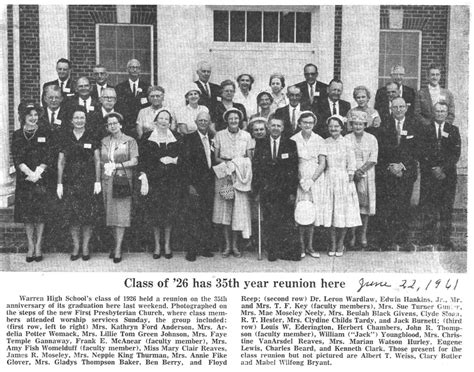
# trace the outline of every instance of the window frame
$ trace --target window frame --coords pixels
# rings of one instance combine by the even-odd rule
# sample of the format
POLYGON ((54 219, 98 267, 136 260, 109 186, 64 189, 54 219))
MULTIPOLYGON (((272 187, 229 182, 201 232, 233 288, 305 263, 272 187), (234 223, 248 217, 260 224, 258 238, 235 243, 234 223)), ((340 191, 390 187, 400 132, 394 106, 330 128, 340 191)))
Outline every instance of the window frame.
MULTIPOLYGON (((150 36, 150 71, 145 73, 150 75, 150 84, 153 85, 155 84, 154 79, 154 63, 155 65, 154 56, 154 44, 153 25, 136 24, 128 23, 97 23, 95 36, 96 40, 96 64, 101 63, 100 58, 100 38, 99 31, 101 26, 127 27, 135 27, 148 28, 150 36)), ((123 74, 127 71, 111 71, 106 65, 108 74, 123 74)))
MULTIPOLYGON (((422 54, 422 37, 423 35, 421 30, 391 29, 380 29, 380 37, 382 37, 382 33, 404 33, 406 34, 411 33, 415 33, 419 35, 418 44, 418 63, 417 86, 417 90, 419 90, 421 86, 421 76, 422 54)), ((380 80, 390 80, 391 78, 390 74, 388 75, 379 75, 380 70, 378 73, 378 83, 380 88, 380 80)), ((379 50, 379 63, 381 62, 380 59, 381 53, 379 50)), ((387 53, 384 53, 384 57, 386 57, 387 53)))

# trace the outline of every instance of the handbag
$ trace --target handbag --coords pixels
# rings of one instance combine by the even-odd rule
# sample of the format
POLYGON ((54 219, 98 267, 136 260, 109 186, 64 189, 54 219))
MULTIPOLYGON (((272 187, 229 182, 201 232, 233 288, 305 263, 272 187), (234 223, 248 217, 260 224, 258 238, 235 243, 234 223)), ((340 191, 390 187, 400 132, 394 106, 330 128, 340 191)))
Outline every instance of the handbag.
POLYGON ((233 200, 235 197, 235 192, 234 190, 233 183, 230 177, 226 177, 226 182, 221 185, 219 190, 219 194, 223 199, 228 200, 233 200))
POLYGON ((132 194, 131 185, 126 173, 125 168, 122 163, 120 163, 124 171, 124 174, 119 174, 116 169, 113 175, 112 194, 112 198, 123 198, 130 197, 132 194))

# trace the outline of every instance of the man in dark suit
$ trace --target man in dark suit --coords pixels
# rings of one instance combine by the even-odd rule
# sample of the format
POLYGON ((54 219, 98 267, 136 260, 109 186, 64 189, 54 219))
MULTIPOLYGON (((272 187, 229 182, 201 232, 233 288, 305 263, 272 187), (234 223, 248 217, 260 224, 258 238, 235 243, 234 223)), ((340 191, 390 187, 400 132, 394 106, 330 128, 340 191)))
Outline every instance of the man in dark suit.
POLYGON ((302 96, 301 103, 310 106, 317 103, 318 101, 323 100, 327 97, 327 89, 328 85, 317 80, 318 74, 318 69, 316 65, 309 63, 304 66, 304 74, 305 80, 295 85, 301 90, 302 96))
MULTIPOLYGON (((403 78, 405 75, 405 68, 401 65, 396 65, 391 68, 391 81, 397 83, 399 88, 399 92, 398 96, 403 98, 407 105, 407 115, 410 116, 414 113, 415 102, 415 98, 416 94, 414 89, 406 85, 403 85, 403 78)), ((377 90, 375 100, 374 108, 380 113, 381 109, 388 106, 388 99, 386 85, 377 90)))
POLYGON ((56 64, 56 70, 58 75, 58 79, 51 81, 47 82, 43 85, 42 92, 42 99, 41 97, 43 107, 46 107, 46 103, 44 99, 46 87, 50 86, 55 85, 59 86, 64 99, 66 99, 73 96, 75 91, 75 82, 71 78, 71 63, 68 59, 60 58, 56 64))
POLYGON ((390 82, 386 84, 385 89, 386 99, 380 102, 377 110, 380 116, 381 120, 381 127, 390 121, 392 117, 392 111, 391 107, 392 105, 392 101, 396 98, 400 97, 400 93, 399 84, 395 82, 390 82))
POLYGON ((448 108, 448 113, 446 118, 446 122, 453 124, 455 117, 454 95, 447 89, 441 88, 439 84, 441 77, 440 67, 433 65, 431 65, 428 74, 429 85, 417 92, 415 104, 415 111, 425 125, 430 125, 435 118, 434 105, 439 102, 447 103, 446 104, 448 108))
POLYGON ((149 83, 140 79, 141 66, 139 61, 135 59, 131 59, 127 64, 127 68, 129 76, 127 80, 120 83, 116 86, 117 100, 117 110, 124 114, 124 120, 127 125, 122 129, 125 134, 137 137, 135 125, 138 113, 141 109, 150 105, 147 98, 149 83))
POLYGON ((414 183, 417 177, 417 165, 416 161, 421 127, 414 115, 406 116, 408 108, 403 98, 399 97, 392 100, 392 116, 382 127, 379 138, 379 152, 377 168, 377 216, 379 220, 381 247, 388 250, 390 246, 399 245, 406 249, 411 250, 412 246, 408 241, 408 235, 410 220, 410 202, 414 183))
POLYGON ((66 105, 69 115, 72 115, 72 111, 78 106, 83 106, 86 110, 88 120, 92 113, 94 113, 99 106, 99 101, 95 99, 91 96, 91 87, 89 79, 86 77, 80 77, 77 81, 75 95, 71 97, 66 101, 66 105))
POLYGON ((437 222, 440 221, 439 242, 446 249, 455 248, 450 237, 452 229, 452 216, 457 179, 456 165, 459 159, 461 150, 461 142, 458 128, 447 121, 449 113, 449 105, 444 102, 439 102, 434 105, 434 121, 428 126, 423 125, 423 130, 420 165, 421 169, 421 179, 420 202, 424 212, 423 227, 423 244, 432 244, 436 241, 437 222))
POLYGON ((252 187, 262 207, 264 226, 264 232, 267 242, 268 261, 274 261, 278 258, 290 260, 300 260, 300 251, 294 238, 294 204, 298 183, 298 159, 296 143, 288 138, 282 136, 284 125, 282 119, 272 117, 268 124, 270 136, 266 138, 257 140, 253 163, 253 180, 252 187))
POLYGON ((301 112, 306 111, 312 109, 306 104, 301 103, 302 94, 301 93, 301 89, 295 85, 294 85, 287 88, 287 96, 289 100, 289 105, 279 108, 275 112, 275 117, 281 119, 284 124, 283 136, 288 138, 297 132, 301 130, 298 125, 297 121, 301 112))
POLYGON ((98 63, 93 69, 93 77, 95 82, 92 86, 91 95, 94 99, 98 100, 102 94, 103 90, 107 88, 113 88, 115 87, 108 82, 108 73, 106 67, 98 63))
POLYGON ((45 88, 44 93, 45 108, 43 116, 40 118, 39 125, 48 127, 51 131, 56 131, 64 127, 70 127, 70 125, 67 121, 67 111, 64 104, 63 105, 64 99, 60 87, 56 85, 50 85, 45 88))
POLYGON ((113 112, 116 112, 115 107, 117 100, 116 90, 112 87, 107 87, 102 91, 102 95, 99 99, 100 104, 98 108, 88 117, 87 123, 87 127, 91 129, 95 134, 98 141, 105 137, 108 133, 104 124, 104 120, 105 116, 113 112))
POLYGON ((329 84, 327 91, 327 96, 323 99, 318 100, 318 102, 312 106, 312 111, 317 115, 318 119, 317 125, 315 127, 314 131, 322 137, 327 139, 329 136, 329 132, 327 128, 326 120, 331 116, 336 114, 345 117, 350 109, 351 107, 349 102, 339 99, 343 91, 343 84, 341 80, 337 79, 333 79, 329 84))
POLYGON ((204 257, 212 257, 213 255, 210 250, 213 241, 212 220, 215 176, 212 167, 212 160, 214 156, 214 152, 211 144, 213 137, 209 130, 209 127, 211 122, 209 113, 202 112, 197 115, 196 120, 198 130, 184 137, 182 153, 179 159, 179 165, 182 171, 183 180, 188 194, 187 199, 187 224, 186 235, 187 233, 186 246, 187 252, 185 258, 189 261, 195 261, 198 254, 204 257))
POLYGON ((216 84, 209 82, 210 77, 212 72, 212 68, 210 63, 206 61, 202 61, 198 63, 196 72, 199 78, 195 82, 199 89, 201 93, 200 98, 197 104, 206 106, 209 110, 212 118, 213 116, 214 110, 217 103, 220 98, 220 86, 216 84))

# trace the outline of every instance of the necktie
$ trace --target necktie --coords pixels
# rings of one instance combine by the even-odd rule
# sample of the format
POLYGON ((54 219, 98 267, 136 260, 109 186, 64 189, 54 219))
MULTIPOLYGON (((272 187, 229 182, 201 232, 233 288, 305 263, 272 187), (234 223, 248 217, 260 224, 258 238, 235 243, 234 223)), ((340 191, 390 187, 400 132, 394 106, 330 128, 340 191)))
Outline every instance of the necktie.
POLYGON ((291 120, 292 126, 294 130, 296 127, 296 113, 295 115, 296 108, 293 108, 293 110, 291 120))
POLYGON ((83 101, 83 105, 85 109, 86 107, 86 111, 88 111, 87 108, 87 102, 84 98, 83 101))
POLYGON ((273 140, 273 144, 272 159, 276 160, 275 159, 277 158, 277 145, 276 140, 273 140))
POLYGON ((210 97, 210 93, 208 88, 207 83, 202 85, 204 85, 205 92, 208 97, 210 97))
POLYGON ((101 97, 103 95, 104 87, 105 86, 101 86, 100 95, 101 97))
POLYGON ((51 114, 51 119, 50 124, 53 125, 55 120, 55 113, 53 110, 51 114))
POLYGON ((314 94, 314 84, 310 84, 309 86, 310 90, 310 100, 311 104, 313 102, 314 94))
POLYGON ((63 89, 64 83, 62 80, 60 85, 61 89, 61 92, 63 92, 63 89))
POLYGON ((438 130, 437 137, 438 141, 441 141, 442 136, 441 125, 442 124, 438 124, 438 130))
POLYGON ((203 145, 205 150, 208 167, 209 169, 211 166, 211 155, 210 150, 208 137, 207 136, 203 136, 202 139, 203 145))
POLYGON ((337 114, 336 107, 336 102, 333 102, 333 108, 332 112, 333 110, 332 114, 335 115, 337 114))
POLYGON ((133 96, 136 96, 136 88, 135 83, 131 84, 133 85, 133 91, 132 89, 133 96))
POLYGON ((402 128, 401 123, 401 121, 397 121, 397 143, 400 144, 401 132, 402 128))

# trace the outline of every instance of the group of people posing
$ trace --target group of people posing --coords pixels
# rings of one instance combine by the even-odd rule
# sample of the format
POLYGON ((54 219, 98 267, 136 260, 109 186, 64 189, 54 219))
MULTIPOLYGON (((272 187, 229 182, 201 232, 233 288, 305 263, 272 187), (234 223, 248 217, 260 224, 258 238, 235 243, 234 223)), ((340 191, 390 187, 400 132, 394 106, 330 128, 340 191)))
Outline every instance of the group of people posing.
POLYGON ((260 226, 268 259, 300 260, 308 255, 317 259, 323 249, 331 256, 342 256, 346 248, 367 247, 369 216, 375 216, 373 230, 381 249, 392 249, 394 245, 409 245, 410 202, 414 183, 421 176, 420 203, 424 210, 422 244, 439 243, 452 250, 451 224, 456 184, 456 168, 461 146, 458 128, 454 125, 454 102, 452 94, 439 86, 440 69, 434 65, 429 68, 429 86, 416 93, 402 83, 404 72, 403 66, 393 66, 392 81, 377 91, 374 108, 369 106, 371 93, 364 85, 353 88, 354 106, 341 98, 344 83, 334 78, 328 85, 317 81, 318 71, 314 63, 304 66, 305 81, 285 88, 285 78, 280 73, 269 76, 269 90, 255 94, 252 90, 254 77, 247 73, 217 85, 210 83, 211 65, 200 61, 197 70, 198 79, 184 91, 186 106, 175 112, 164 104, 165 90, 160 86, 151 86, 140 78, 140 61, 130 60, 127 65, 129 78, 115 87, 108 84, 106 67, 97 64, 93 69, 94 85, 86 76, 72 82, 70 61, 61 58, 57 63, 58 79, 43 85, 42 106, 32 103, 21 103, 18 110, 21 126, 12 136, 12 154, 16 170, 15 221, 25 223, 28 242, 27 262, 41 261, 43 233, 46 223, 69 229, 73 245, 70 260, 90 259, 89 240, 101 222, 113 229, 114 243, 109 256, 115 264, 121 262, 124 233, 131 224, 134 205, 153 232, 154 242, 153 259, 172 258, 172 230, 180 223, 186 224, 182 241, 188 261, 195 261, 197 256, 212 257, 216 243, 223 257, 242 255, 242 241, 253 241, 260 226))

